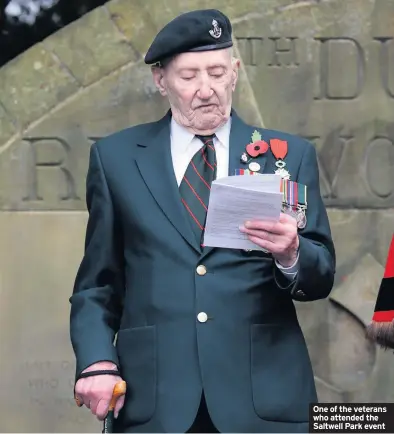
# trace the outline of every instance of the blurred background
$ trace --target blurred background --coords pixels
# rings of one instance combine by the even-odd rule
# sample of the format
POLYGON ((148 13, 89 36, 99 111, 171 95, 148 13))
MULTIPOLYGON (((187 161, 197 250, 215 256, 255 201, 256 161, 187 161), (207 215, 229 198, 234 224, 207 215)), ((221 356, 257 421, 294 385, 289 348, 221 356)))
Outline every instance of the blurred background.
POLYGON ((394 0, 161 0, 114 0, 108 1, 58 0, 11 0, 0 2, 0 370, 0 432, 98 432, 102 428, 85 409, 78 409, 73 402, 74 360, 68 333, 69 297, 82 253, 87 216, 85 205, 85 181, 90 145, 98 138, 128 126, 157 119, 167 111, 167 104, 156 91, 143 57, 157 31, 178 14, 192 9, 214 7, 226 13, 233 22, 236 54, 242 59, 242 70, 233 105, 248 123, 302 135, 316 146, 319 159, 321 191, 328 210, 338 258, 335 287, 327 300, 311 303, 297 303, 297 309, 313 362, 320 400, 327 402, 389 402, 394 400, 394 365, 392 352, 381 350, 364 338, 365 327, 371 319, 390 241, 394 231, 394 0))
POLYGON ((36 43, 82 16, 94 8, 104 4, 106 1, 94 0, 2 0, 0 3, 1 7, 0 16, 0 67, 23 52, 36 43))

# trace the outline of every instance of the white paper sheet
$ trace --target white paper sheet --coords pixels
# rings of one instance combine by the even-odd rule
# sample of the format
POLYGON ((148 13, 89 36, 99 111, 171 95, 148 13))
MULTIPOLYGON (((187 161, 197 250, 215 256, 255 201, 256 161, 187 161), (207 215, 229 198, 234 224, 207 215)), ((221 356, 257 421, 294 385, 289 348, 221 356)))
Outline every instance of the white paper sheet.
POLYGON ((204 246, 241 249, 263 250, 248 239, 246 235, 238 229, 248 220, 256 219, 268 221, 279 221, 282 204, 282 194, 280 190, 280 175, 243 175, 218 179, 212 183, 204 239, 204 246))

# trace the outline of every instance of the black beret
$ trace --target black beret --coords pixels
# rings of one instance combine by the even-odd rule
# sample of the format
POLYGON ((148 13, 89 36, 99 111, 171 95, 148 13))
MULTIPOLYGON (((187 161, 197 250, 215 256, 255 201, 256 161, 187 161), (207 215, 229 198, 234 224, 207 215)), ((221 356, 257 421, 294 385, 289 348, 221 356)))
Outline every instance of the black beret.
POLYGON ((182 14, 171 21, 158 33, 145 56, 145 64, 154 64, 181 53, 193 51, 206 51, 226 48, 233 45, 232 38, 232 27, 229 19, 224 14, 217 10, 213 9, 192 11, 182 14))

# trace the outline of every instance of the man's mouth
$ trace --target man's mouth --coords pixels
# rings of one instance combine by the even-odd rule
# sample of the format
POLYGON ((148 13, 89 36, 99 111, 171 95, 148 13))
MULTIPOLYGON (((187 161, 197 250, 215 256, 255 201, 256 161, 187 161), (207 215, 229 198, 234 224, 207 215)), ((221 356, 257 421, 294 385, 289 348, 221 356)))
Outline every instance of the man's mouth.
POLYGON ((199 108, 204 108, 213 107, 216 105, 212 103, 210 104, 203 104, 198 107, 199 108))

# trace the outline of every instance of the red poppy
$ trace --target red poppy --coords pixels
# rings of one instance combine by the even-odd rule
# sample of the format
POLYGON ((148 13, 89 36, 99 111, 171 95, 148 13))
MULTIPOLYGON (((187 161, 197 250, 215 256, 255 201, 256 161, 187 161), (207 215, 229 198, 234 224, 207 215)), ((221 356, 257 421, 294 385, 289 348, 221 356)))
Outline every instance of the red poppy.
POLYGON ((258 140, 258 141, 251 143, 246 146, 246 150, 249 155, 254 158, 265 153, 269 149, 269 145, 264 141, 262 140, 258 140))

